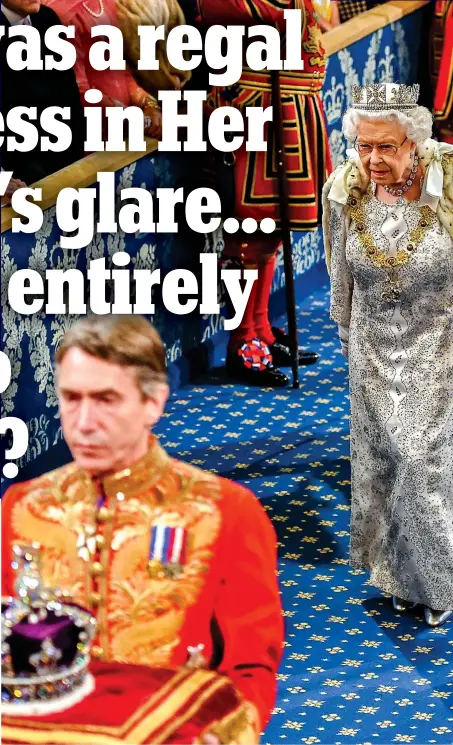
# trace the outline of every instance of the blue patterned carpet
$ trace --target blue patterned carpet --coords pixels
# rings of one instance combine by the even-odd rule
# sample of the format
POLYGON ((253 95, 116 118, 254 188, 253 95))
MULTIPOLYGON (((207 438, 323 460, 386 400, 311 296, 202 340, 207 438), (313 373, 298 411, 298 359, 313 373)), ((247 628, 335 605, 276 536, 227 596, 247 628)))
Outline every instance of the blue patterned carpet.
POLYGON ((300 390, 263 390, 227 383, 221 371, 200 383, 180 389, 171 400, 158 431, 162 444, 175 456, 249 486, 260 498, 276 528, 279 542, 279 573, 287 626, 285 657, 279 673, 279 696, 271 723, 262 741, 266 743, 338 744, 453 743, 453 625, 430 631, 418 614, 396 615, 380 592, 367 584, 367 574, 348 567, 348 535, 350 511, 350 476, 348 420, 347 370, 337 342, 336 329, 328 315, 328 286, 314 292, 299 308, 300 337, 309 348, 319 350, 323 358, 316 366, 302 370, 300 390))

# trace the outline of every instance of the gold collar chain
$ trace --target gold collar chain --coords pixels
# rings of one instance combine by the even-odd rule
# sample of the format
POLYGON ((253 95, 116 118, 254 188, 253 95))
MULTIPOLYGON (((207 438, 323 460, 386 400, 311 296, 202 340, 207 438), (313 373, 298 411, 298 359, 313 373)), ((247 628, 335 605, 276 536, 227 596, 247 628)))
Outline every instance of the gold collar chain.
POLYGON ((355 223, 358 237, 365 254, 377 268, 387 270, 389 274, 388 279, 389 284, 388 291, 383 292, 382 299, 397 300, 401 297, 401 288, 395 270, 409 262, 426 234, 434 225, 436 221, 436 216, 429 206, 420 207, 421 214, 417 226, 410 232, 407 244, 403 249, 398 249, 395 257, 389 257, 382 249, 378 248, 371 231, 367 230, 367 217, 365 211, 365 205, 371 201, 373 195, 370 186, 367 192, 362 198, 350 196, 348 202, 351 209, 350 214, 355 223))

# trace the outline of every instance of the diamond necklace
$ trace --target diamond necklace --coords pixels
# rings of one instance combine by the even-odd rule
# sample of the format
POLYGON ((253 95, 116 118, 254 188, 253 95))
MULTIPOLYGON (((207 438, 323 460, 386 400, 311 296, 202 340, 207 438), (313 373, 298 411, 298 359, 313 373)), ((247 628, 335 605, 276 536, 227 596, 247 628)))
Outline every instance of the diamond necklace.
POLYGON ((390 194, 394 196, 400 196, 407 191, 412 185, 416 176, 418 168, 419 161, 417 156, 415 156, 413 166, 410 174, 408 179, 404 185, 399 189, 393 189, 386 185, 385 184, 384 189, 390 194))

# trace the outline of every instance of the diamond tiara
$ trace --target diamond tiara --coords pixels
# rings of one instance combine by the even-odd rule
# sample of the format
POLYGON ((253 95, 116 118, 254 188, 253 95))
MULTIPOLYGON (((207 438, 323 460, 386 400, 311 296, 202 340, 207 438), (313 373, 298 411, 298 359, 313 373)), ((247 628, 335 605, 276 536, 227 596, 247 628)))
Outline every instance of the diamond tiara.
POLYGON ((418 106, 418 101, 420 90, 419 84, 406 85, 391 83, 379 83, 369 85, 362 87, 356 85, 352 87, 352 94, 353 104, 351 108, 366 111, 400 110, 402 111, 414 109, 418 106))

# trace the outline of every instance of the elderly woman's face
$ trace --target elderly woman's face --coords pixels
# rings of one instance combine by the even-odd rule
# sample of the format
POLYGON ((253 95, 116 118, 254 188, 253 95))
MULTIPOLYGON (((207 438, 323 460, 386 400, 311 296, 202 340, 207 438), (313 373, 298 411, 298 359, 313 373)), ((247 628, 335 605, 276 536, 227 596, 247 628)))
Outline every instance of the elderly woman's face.
POLYGON ((396 184, 406 178, 411 169, 414 162, 411 157, 411 152, 415 151, 415 143, 408 140, 399 122, 375 121, 360 120, 358 127, 356 147, 360 155, 363 166, 373 181, 382 186, 396 184))

